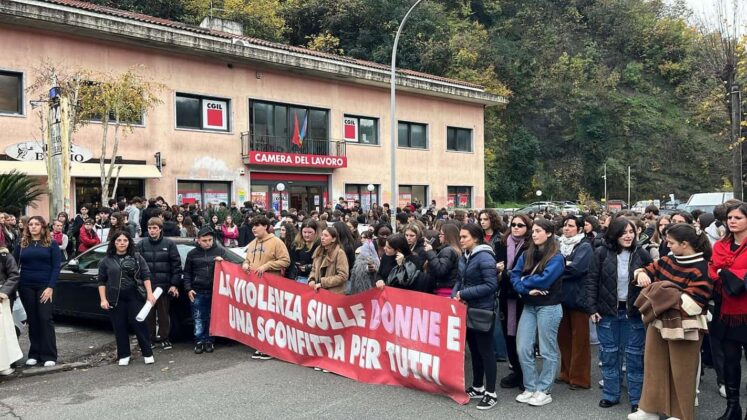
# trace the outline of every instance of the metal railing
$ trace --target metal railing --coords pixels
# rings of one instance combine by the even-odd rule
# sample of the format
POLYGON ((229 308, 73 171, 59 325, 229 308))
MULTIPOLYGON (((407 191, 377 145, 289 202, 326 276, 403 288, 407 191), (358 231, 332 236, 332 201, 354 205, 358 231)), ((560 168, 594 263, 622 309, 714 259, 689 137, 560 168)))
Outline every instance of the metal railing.
POLYGON ((293 143, 292 139, 285 137, 280 137, 263 135, 250 132, 241 132, 241 138, 242 156, 247 157, 250 151, 272 152, 315 155, 330 156, 346 156, 346 144, 344 140, 321 139, 305 138, 300 145, 293 143))

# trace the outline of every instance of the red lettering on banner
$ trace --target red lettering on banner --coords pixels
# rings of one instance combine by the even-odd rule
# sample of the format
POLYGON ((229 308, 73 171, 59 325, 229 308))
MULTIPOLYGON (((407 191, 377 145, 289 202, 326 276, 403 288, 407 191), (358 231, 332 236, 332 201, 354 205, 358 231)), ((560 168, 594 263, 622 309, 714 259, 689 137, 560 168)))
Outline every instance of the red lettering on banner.
POLYGON ((470 400, 464 392, 464 355, 466 306, 450 299, 392 288, 375 289, 353 296, 338 295, 322 290, 317 293, 306 286, 266 272, 261 278, 243 272, 239 265, 220 261, 216 265, 211 316, 210 334, 235 340, 280 359, 296 364, 324 368, 357 381, 402 386, 445 395, 464 405, 470 400))
POLYGON ((262 165, 289 166, 311 167, 320 168, 342 168, 347 167, 347 158, 343 156, 329 156, 311 155, 293 154, 277 152, 268 152, 250 151, 248 156, 249 158, 249 164, 262 165))

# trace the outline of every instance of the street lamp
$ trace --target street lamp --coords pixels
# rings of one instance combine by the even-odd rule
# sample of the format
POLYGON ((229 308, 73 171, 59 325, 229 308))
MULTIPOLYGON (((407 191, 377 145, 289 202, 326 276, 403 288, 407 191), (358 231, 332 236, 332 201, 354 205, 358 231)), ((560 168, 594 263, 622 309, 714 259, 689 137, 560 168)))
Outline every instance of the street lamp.
MULTIPOLYGON (((390 134, 391 174, 392 205, 396 208, 398 199, 397 183, 396 178, 396 132, 397 128, 396 113, 396 55, 399 37, 406 21, 411 13, 423 0, 417 0, 410 8, 400 23, 395 38, 392 51, 390 83, 390 134)), ((392 231, 396 232, 396 218, 392 216, 391 221, 392 231)))
POLYGON ((369 192, 369 211, 372 207, 372 192, 374 191, 375 187, 373 184, 368 184, 367 189, 369 192))
POLYGON ((542 195, 542 191, 541 190, 537 190, 536 192, 536 196, 539 197, 543 196, 542 195))
POLYGON ((279 210, 280 216, 282 212, 283 200, 283 192, 285 189, 285 185, 282 183, 277 183, 276 188, 279 192, 279 210))

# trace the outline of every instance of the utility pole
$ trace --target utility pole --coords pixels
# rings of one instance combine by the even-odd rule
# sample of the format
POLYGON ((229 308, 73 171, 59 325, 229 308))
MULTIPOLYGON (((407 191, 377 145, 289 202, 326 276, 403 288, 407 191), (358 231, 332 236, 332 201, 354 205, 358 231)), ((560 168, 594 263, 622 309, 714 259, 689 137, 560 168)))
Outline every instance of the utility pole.
POLYGON ((45 139, 46 143, 46 151, 48 182, 48 186, 50 191, 49 210, 49 216, 50 220, 54 219, 59 212, 65 210, 65 204, 63 188, 65 172, 63 169, 63 162, 68 160, 63 158, 66 154, 69 158, 70 151, 63 148, 62 134, 63 130, 62 124, 61 99, 61 94, 56 73, 53 73, 51 79, 51 87, 49 91, 49 99, 47 103, 48 114, 47 127, 45 139))
POLYGON ((604 173, 603 177, 604 181, 604 196, 605 206, 605 210, 608 210, 608 206, 607 187, 607 177, 606 162, 604 165, 604 173))
POLYGON ((627 200, 628 208, 630 208, 631 204, 631 168, 632 167, 628 166, 628 193, 627 200))
POLYGON ((743 159, 741 139, 741 92, 738 85, 732 83, 730 94, 731 124, 731 132, 733 166, 733 185, 734 199, 743 200, 744 183, 742 171, 743 159))
POLYGON ((410 14, 423 0, 417 0, 410 8, 402 20, 397 31, 394 42, 392 52, 390 82, 390 132, 391 188, 392 199, 391 208, 394 209, 390 222, 392 227, 392 232, 396 234, 396 210, 398 203, 398 189, 396 175, 397 124, 396 111, 396 56, 398 43, 401 32, 410 14))

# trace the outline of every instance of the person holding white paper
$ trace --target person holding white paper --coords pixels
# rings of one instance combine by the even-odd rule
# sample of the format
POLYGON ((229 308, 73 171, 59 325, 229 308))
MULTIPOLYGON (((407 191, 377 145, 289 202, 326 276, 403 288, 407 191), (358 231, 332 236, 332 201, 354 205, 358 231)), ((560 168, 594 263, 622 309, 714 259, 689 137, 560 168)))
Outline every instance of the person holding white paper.
POLYGON ((153 305, 156 301, 151 288, 151 273, 146 261, 141 255, 136 253, 133 239, 127 231, 118 231, 116 235, 111 237, 107 250, 107 255, 99 264, 98 285, 101 308, 109 312, 117 343, 117 356, 121 367, 129 364, 131 354, 128 330, 128 326, 134 330, 146 364, 154 364, 154 360, 149 333, 146 325, 142 322, 137 322, 135 318, 146 300, 153 305))

